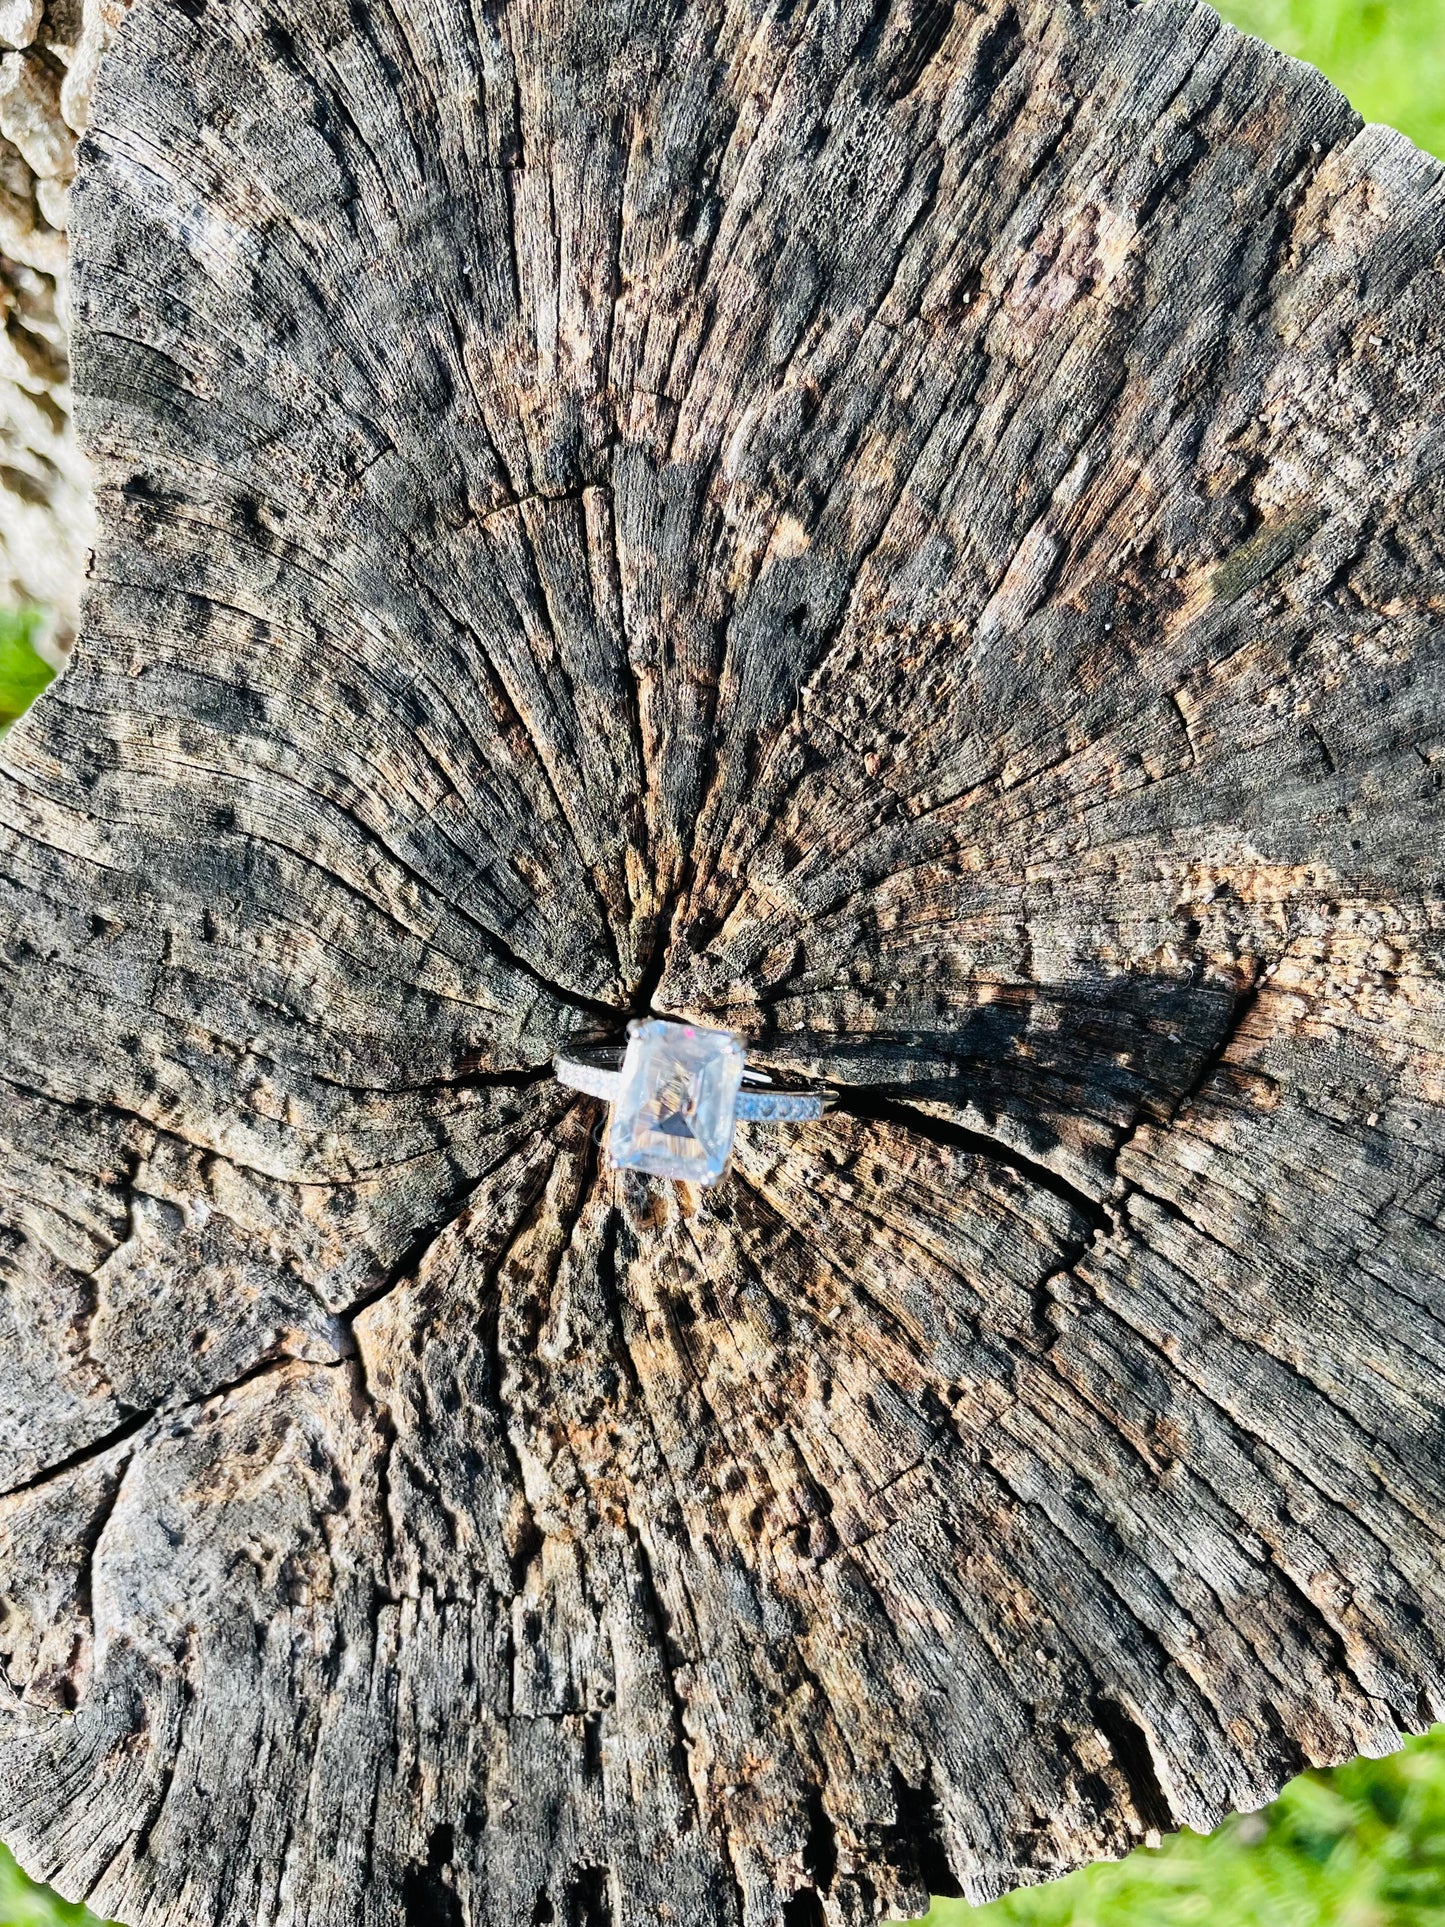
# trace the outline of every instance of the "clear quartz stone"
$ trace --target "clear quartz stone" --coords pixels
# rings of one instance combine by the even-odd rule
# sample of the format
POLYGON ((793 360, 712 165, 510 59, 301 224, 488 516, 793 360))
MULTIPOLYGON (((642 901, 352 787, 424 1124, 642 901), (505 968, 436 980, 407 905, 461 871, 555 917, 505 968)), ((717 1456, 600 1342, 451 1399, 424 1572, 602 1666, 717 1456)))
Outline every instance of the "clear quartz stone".
POLYGON ((608 1138, 608 1150, 614 1165, 701 1184, 714 1183, 724 1173, 732 1144, 737 1100, 746 1055, 742 1040, 733 1032, 662 1020, 632 1021, 608 1138))

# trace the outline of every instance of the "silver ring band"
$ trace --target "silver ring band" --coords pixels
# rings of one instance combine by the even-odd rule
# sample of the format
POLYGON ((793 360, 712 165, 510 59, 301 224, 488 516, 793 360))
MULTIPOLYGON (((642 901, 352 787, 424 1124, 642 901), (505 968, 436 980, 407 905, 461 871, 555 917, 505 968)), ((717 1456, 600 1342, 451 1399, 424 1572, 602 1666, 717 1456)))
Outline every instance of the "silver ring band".
MULTIPOLYGON (((800 1091, 774 1092, 747 1088, 750 1081, 763 1082, 768 1074, 746 1067, 743 1074, 744 1087, 738 1091, 734 1113, 736 1121, 790 1123, 816 1120, 826 1114, 837 1099, 830 1086, 816 1085, 800 1091)), ((576 1054, 558 1053, 552 1062, 558 1083, 608 1103, 615 1102, 623 1081, 621 1066, 625 1045, 603 1045, 579 1050, 576 1054), (613 1066, 596 1060, 610 1056, 613 1066)))

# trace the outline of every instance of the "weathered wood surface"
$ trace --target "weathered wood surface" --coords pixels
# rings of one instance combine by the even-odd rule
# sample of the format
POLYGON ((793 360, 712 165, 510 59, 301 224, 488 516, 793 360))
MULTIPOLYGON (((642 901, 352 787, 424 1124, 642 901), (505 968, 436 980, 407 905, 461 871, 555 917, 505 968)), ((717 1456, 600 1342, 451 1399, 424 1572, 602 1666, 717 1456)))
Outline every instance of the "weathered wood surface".
POLYGON ((0 767, 1 1220, 0 1829, 32 1869, 133 1923, 831 1924, 920 1909, 928 1886, 984 1896, 1270 1796, 1301 1763, 1382 1750, 1445 1711, 1445 886, 1445 267, 1442 169, 1201 7, 551 0, 140 0, 107 63, 76 201, 78 374, 103 533, 78 661, 6 743, 0 767), (764 1060, 839 1078, 840 1112, 792 1135, 748 1135, 727 1183, 692 1200, 599 1169, 593 1110, 546 1079, 560 1038, 645 1004, 739 1026, 764 1060))

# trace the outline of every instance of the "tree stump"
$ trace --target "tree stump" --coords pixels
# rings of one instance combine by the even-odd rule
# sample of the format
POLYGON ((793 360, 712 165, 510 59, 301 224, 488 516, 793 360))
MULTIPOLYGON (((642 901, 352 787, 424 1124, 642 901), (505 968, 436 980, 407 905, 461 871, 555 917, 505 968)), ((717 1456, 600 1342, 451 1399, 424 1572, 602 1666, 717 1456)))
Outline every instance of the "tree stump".
POLYGON ((0 768, 0 1279, 1 1831, 32 1871, 134 1924, 805 1927, 922 1910, 928 1889, 982 1898, 1269 1798, 1302 1763, 1386 1750, 1445 1711, 1445 637, 1445 170, 1192 2, 749 0, 138 0, 106 62, 75 196, 77 378, 102 530, 77 661, 6 742, 0 768), (763 1063, 836 1081, 838 1111, 793 1133, 742 1132, 729 1179, 703 1194, 615 1174, 597 1149, 598 1108, 549 1077, 558 1043, 648 1009, 736 1027, 763 1063))

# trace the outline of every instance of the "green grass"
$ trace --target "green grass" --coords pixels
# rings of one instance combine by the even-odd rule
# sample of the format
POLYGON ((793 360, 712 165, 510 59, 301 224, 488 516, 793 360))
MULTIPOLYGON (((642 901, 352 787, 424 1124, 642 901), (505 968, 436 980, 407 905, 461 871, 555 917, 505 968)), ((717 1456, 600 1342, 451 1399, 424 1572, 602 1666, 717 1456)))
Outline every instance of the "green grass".
POLYGON ((39 1887, 28 1881, 16 1866, 9 1852, 0 1846, 0 1927, 79 1927, 79 1923, 93 1923, 93 1917, 82 1907, 65 1903, 47 1889, 39 1887))
POLYGON ((1398 127, 1421 147, 1445 158, 1445 0, 1215 0, 1219 10, 1229 21, 1321 69, 1345 94, 1365 119, 1398 127))
POLYGON ((54 677, 54 672, 35 651, 32 643, 43 618, 38 610, 0 611, 0 733, 17 718, 54 677))
POLYGON ((1365 1927, 1441 1927, 1445 1920, 1445 1727, 1439 1727, 1383 1761, 1358 1760, 1327 1772, 1309 1772, 1292 1781, 1275 1804, 1254 1815, 1233 1817, 1207 1837, 1185 1831, 1167 1838, 1159 1850, 1140 1849, 1121 1862, 1101 1864, 977 1909, 959 1901, 937 1901, 927 1919, 930 1927, 1365 1927))

